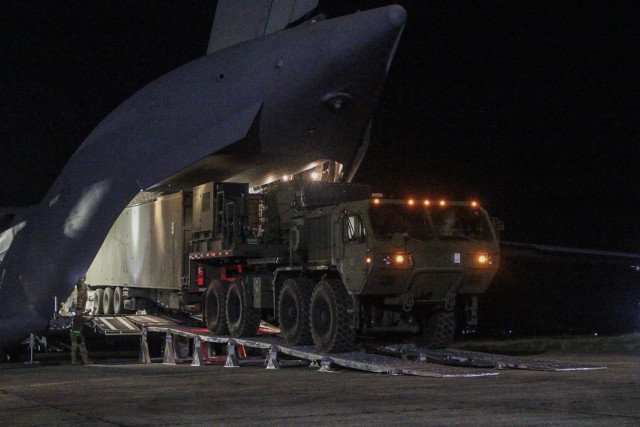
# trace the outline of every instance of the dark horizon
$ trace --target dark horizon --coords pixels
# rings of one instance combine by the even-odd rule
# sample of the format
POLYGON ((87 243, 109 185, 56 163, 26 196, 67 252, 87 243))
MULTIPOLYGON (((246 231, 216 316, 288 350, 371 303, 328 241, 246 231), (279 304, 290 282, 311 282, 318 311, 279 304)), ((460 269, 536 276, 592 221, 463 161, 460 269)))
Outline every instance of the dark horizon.
MULTIPOLYGON (((408 21, 376 113, 371 145, 355 181, 371 183, 375 189, 401 196, 442 196, 459 199, 476 198, 494 215, 505 221, 504 240, 639 253, 640 231, 636 218, 639 195, 635 162, 639 159, 637 83, 638 62, 633 43, 639 7, 632 3, 561 5, 551 2, 449 4, 445 2, 399 1, 408 11, 408 21)), ((0 75, 2 115, 0 134, 2 140, 0 206, 38 204, 76 148, 108 113, 140 88, 165 73, 204 54, 216 2, 172 3, 161 4, 114 2, 107 4, 82 2, 37 4, 9 1, 1 20, 3 62, 0 75)), ((391 2, 363 1, 349 3, 352 8, 366 9, 391 2)))

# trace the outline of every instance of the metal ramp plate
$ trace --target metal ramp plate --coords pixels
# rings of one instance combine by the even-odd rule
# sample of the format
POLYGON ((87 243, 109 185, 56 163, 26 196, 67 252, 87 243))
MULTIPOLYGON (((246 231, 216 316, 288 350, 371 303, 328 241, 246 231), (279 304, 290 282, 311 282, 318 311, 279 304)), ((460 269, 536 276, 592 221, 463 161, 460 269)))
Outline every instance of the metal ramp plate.
POLYGON ((467 368, 451 366, 446 366, 402 359, 392 357, 366 353, 362 352, 353 352, 349 353, 332 354, 326 356, 336 365, 359 370, 396 375, 408 375, 443 378, 497 376, 498 372, 485 371, 467 368))
POLYGON ((460 367, 439 365, 381 355, 362 352, 352 352, 327 354, 318 352, 314 346, 287 346, 281 338, 273 337, 259 337, 247 339, 236 339, 236 342, 249 346, 259 346, 266 349, 276 345, 278 352, 311 361, 321 361, 325 363, 329 362, 337 366, 358 370, 396 375, 408 375, 445 378, 456 377, 469 377, 492 376, 498 375, 497 372, 484 371, 460 367))
POLYGON ((169 327, 178 325, 178 322, 172 319, 167 318, 159 316, 151 315, 127 315, 126 318, 133 322, 136 326, 140 327, 153 326, 160 326, 169 327))
POLYGON ((125 317, 117 316, 101 316, 93 319, 93 324, 96 331, 108 336, 139 336, 141 333, 140 329, 125 317))
POLYGON ((513 356, 500 355, 477 352, 450 349, 438 350, 433 350, 419 349, 430 357, 450 359, 454 358, 468 363, 477 365, 481 364, 485 366, 492 364, 496 369, 520 369, 540 371, 554 371, 558 372, 563 371, 598 370, 607 368, 602 366, 547 360, 513 356))
POLYGON ((545 371, 568 371, 605 369, 607 367, 592 365, 522 357, 452 349, 443 349, 435 350, 422 348, 410 345, 392 345, 384 347, 377 347, 376 350, 386 354, 393 354, 405 358, 415 358, 419 360, 447 365, 501 369, 515 369, 545 371))

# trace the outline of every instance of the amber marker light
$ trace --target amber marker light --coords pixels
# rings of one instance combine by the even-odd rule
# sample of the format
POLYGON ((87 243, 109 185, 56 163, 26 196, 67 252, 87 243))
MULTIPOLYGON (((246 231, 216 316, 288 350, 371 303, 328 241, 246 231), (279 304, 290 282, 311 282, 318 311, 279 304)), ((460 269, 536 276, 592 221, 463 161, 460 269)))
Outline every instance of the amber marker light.
POLYGON ((488 256, 485 254, 479 254, 476 259, 479 264, 483 264, 483 265, 488 263, 488 256))
POLYGON ((407 203, 408 203, 408 205, 412 206, 416 203, 415 202, 413 199, 409 199, 407 203))
POLYGON ((403 255, 399 254, 395 256, 395 261, 397 264, 401 264, 404 263, 405 259, 403 255))
POLYGON ((372 262, 372 258, 371 257, 367 257, 365 260, 366 263, 369 264, 372 262))
POLYGON ((475 208, 476 207, 478 207, 478 202, 476 201, 472 201, 471 204, 471 206, 475 208))
POLYGON ((423 202, 425 206, 429 206, 430 205, 430 201, 428 200, 424 200, 424 202, 423 202))
POLYGON ((439 205, 441 206, 445 206, 446 204, 445 200, 440 200, 439 205))
POLYGON ((373 204, 378 205, 380 204, 380 199, 376 198, 374 199, 373 200, 373 204))

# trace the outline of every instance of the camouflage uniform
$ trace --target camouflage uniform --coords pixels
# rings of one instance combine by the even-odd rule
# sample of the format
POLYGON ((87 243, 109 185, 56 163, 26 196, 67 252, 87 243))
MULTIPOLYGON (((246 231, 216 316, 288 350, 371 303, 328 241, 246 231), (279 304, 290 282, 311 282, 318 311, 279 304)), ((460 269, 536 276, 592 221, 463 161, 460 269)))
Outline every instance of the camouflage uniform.
POLYGON ((86 305, 88 297, 88 288, 86 282, 86 277, 82 276, 76 284, 76 288, 77 292, 76 296, 75 307, 80 310, 85 310, 86 305))
POLYGON ((93 313, 89 316, 85 316, 82 312, 78 310, 72 319, 72 323, 70 332, 71 344, 71 362, 73 365, 77 364, 76 355, 79 352, 84 364, 86 365, 91 363, 86 346, 85 339, 83 334, 84 322, 93 319, 93 313))

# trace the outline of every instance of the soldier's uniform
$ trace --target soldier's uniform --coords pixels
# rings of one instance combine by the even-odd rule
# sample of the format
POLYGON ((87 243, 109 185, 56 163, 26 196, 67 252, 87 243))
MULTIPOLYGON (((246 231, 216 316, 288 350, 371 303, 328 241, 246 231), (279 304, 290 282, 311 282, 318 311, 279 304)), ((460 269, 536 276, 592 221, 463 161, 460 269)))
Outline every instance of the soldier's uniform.
POLYGON ((76 354, 79 352, 83 362, 86 365, 91 363, 86 346, 83 330, 85 321, 93 319, 93 313, 89 316, 85 316, 79 309, 72 318, 71 331, 70 329, 71 349, 71 362, 73 365, 77 364, 76 354))
POLYGON ((85 310, 88 297, 88 288, 86 282, 86 277, 82 276, 76 284, 76 292, 77 290, 76 299, 76 305, 75 303, 76 308, 82 311, 85 310))

